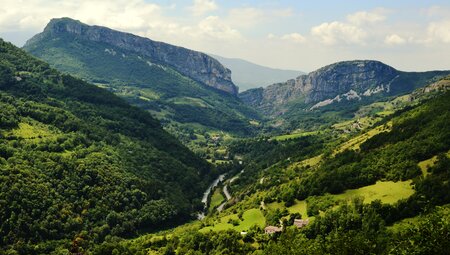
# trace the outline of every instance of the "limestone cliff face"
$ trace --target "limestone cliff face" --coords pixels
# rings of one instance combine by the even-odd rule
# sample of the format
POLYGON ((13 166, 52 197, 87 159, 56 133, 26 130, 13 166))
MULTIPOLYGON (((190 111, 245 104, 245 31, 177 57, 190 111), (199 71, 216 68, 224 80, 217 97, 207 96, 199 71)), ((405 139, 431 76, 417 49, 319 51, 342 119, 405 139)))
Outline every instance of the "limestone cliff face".
POLYGON ((319 69, 306 75, 303 75, 285 82, 271 85, 264 89, 255 89, 244 92, 240 94, 240 98, 248 104, 261 109, 266 112, 270 112, 292 101, 301 101, 306 104, 310 104, 318 103, 324 100, 332 100, 340 95, 369 96, 374 93, 389 92, 391 82, 396 78, 399 72, 393 68, 380 62, 376 61, 357 60, 353 61, 339 62, 319 69))
POLYGON ((161 42, 154 41, 147 38, 140 37, 132 34, 116 31, 105 27, 95 26, 89 26, 78 21, 67 18, 52 19, 45 29, 43 33, 37 35, 30 40, 25 47, 45 36, 55 36, 68 35, 75 36, 75 38, 104 43, 143 55, 152 59, 153 61, 170 66, 182 74, 207 85, 232 94, 237 94, 238 89, 233 83, 231 79, 231 71, 226 68, 215 59, 203 53, 176 46, 161 42))

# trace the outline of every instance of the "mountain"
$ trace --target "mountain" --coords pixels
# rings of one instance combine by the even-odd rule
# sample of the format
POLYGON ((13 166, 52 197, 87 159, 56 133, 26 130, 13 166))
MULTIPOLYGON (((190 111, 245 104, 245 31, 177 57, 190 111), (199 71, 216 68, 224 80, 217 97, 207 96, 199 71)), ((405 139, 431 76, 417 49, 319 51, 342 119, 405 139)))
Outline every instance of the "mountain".
POLYGON ((114 92, 132 104, 140 107, 150 112, 162 122, 164 126, 186 144, 190 144, 193 137, 212 131, 221 131, 230 132, 237 135, 252 135, 256 126, 250 124, 252 119, 260 119, 257 113, 242 103, 236 96, 238 88, 232 83, 229 70, 224 67, 216 60, 205 54, 126 33, 119 32, 103 27, 86 25, 78 21, 67 18, 52 19, 42 33, 35 36, 26 43, 24 49, 35 56, 44 60, 56 69, 71 74, 114 92))
MULTIPOLYGON (((175 46, 161 42, 157 42, 149 39, 113 30, 105 27, 95 26, 89 26, 78 21, 68 18, 62 18, 58 19, 52 19, 46 27, 43 32, 30 39, 25 45, 24 48, 30 51, 36 50, 36 44, 43 40, 47 40, 50 38, 66 37, 67 35, 70 39, 83 40, 105 44, 140 55, 146 59, 145 64, 148 60, 150 66, 153 64, 160 64, 170 66, 180 73, 197 81, 212 87, 232 94, 236 94, 238 90, 231 80, 231 73, 216 60, 203 53, 175 46)), ((105 48, 104 52, 115 55, 114 49, 105 48)), ((123 59, 127 57, 122 55, 123 59)))
POLYGON ((0 40, 0 229, 0 251, 16 247, 20 254, 49 254, 57 244, 76 250, 81 245, 101 242, 107 237, 134 235, 138 232, 164 227, 189 219, 200 206, 200 198, 214 174, 209 164, 196 156, 162 128, 159 122, 148 113, 134 106, 110 92, 71 76, 62 74, 13 45, 0 40))
POLYGON ((282 83, 277 83, 264 88, 252 89, 239 94, 240 98, 247 104, 258 109, 267 115, 288 122, 292 120, 296 123, 292 126, 299 125, 300 120, 310 128, 328 122, 340 117, 351 116, 361 106, 377 101, 384 100, 389 97, 411 92, 415 89, 424 86, 434 79, 450 73, 450 71, 412 72, 402 72, 378 61, 362 60, 335 63, 321 68, 306 75, 302 75, 282 83))
POLYGON ((231 70, 231 76, 234 83, 238 85, 240 91, 243 91, 254 88, 263 87, 282 81, 284 81, 297 76, 305 73, 300 71, 290 70, 277 69, 263 66, 241 59, 235 58, 228 58, 215 55, 210 55, 213 57, 225 66, 231 70))

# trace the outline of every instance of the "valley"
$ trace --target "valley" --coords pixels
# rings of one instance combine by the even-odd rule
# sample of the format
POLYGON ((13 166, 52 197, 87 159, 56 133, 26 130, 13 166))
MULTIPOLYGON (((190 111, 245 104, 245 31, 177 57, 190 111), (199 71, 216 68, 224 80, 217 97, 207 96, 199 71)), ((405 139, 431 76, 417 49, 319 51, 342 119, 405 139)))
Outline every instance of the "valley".
MULTIPOLYGON (((130 254, 446 254, 449 245, 450 215, 450 70, 402 71, 377 60, 348 60, 331 63, 306 74, 298 71, 268 68, 240 59, 225 58, 155 40, 102 26, 92 25, 67 17, 53 19, 21 48, 0 39, 0 255, 21 254, 130 254), (239 91, 238 82, 245 85, 245 91, 239 91), (231 69, 239 70, 234 81, 231 69)), ((301 35, 281 36, 270 34, 271 45, 294 38, 298 44, 303 42, 301 35)))

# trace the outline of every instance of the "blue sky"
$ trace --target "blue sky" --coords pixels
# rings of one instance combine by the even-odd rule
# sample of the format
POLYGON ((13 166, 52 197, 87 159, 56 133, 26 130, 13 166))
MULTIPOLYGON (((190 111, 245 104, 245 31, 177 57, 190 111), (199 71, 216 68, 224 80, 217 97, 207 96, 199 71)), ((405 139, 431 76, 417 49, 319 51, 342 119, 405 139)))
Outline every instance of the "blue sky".
POLYGON ((0 37, 19 46, 33 35, 41 31, 51 18, 65 16, 74 18, 91 25, 101 25, 205 52, 228 57, 242 58, 260 64, 273 67, 309 71, 337 61, 356 59, 376 59, 391 65, 400 70, 415 70, 450 69, 450 1, 441 1, 437 0, 423 1, 363 1, 359 0, 335 1, 284 1, 264 0, 260 1, 212 0, 70 0, 2 0, 0 7, 0 37))

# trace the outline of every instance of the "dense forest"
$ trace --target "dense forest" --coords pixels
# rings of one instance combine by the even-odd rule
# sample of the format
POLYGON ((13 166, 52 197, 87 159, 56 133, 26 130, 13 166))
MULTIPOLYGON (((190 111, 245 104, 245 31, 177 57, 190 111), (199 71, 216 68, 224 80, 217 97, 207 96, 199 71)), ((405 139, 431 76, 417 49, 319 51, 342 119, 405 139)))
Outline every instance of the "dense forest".
POLYGON ((59 245, 73 252, 82 252, 84 248, 114 236, 131 237, 142 231, 154 230, 177 224, 193 217, 193 213, 202 207, 198 199, 215 173, 210 165, 196 156, 161 128, 160 124, 147 113, 129 105, 125 101, 105 90, 67 75, 63 75, 9 43, 0 40, 0 184, 0 249, 9 254, 48 254, 59 245))

